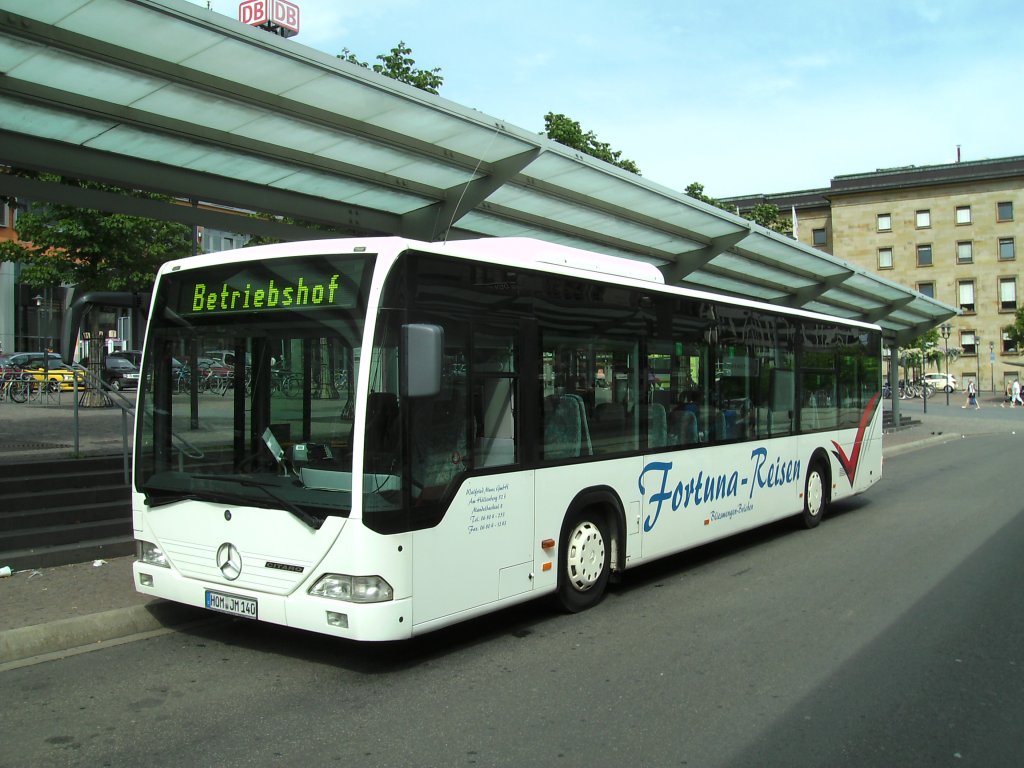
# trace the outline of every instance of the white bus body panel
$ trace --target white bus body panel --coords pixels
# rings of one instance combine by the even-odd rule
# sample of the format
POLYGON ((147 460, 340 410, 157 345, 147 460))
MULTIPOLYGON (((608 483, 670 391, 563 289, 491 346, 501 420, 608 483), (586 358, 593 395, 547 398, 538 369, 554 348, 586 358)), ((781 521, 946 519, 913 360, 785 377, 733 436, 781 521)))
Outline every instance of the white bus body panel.
POLYGON ((498 601, 531 592, 536 550, 532 508, 534 493, 534 471, 522 471, 512 473, 469 478, 461 486, 438 526, 413 532, 414 622, 415 626, 440 620, 480 607, 492 608, 498 601))

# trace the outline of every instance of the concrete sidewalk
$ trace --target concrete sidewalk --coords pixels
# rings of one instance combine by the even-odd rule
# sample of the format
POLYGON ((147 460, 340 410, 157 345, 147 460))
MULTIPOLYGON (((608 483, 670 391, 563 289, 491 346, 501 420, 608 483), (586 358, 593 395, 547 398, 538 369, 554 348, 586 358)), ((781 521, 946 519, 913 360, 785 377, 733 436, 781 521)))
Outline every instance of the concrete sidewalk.
MULTIPOLYGON (((21 572, 0 579, 0 670, 46 654, 61 655, 106 641, 201 620, 208 615, 202 610, 147 597, 134 591, 131 568, 132 556, 103 561, 21 572)), ((967 437, 1024 428, 1024 409, 1012 410, 1000 407, 1001 399, 982 400, 982 410, 964 410, 962 397, 956 392, 946 407, 944 395, 930 401, 925 415, 921 401, 901 401, 902 412, 918 422, 910 427, 884 435, 884 454, 888 456, 967 437)), ((4 403, 0 404, 0 446, 11 439, 15 432, 26 442, 65 444, 68 425, 59 419, 68 417, 67 404, 55 408, 4 403)), ((121 442, 119 409, 102 409, 83 418, 90 432, 81 439, 86 452, 119 450, 121 442)), ((26 455, 67 454, 68 448, 49 446, 36 449, 24 447, 16 452, 19 461, 26 461, 26 455)), ((11 452, 0 451, 0 472, 4 471, 4 458, 11 458, 11 452)))
MULTIPOLYGON (((74 458, 76 432, 78 445, 78 455, 120 455, 126 440, 130 452, 134 428, 131 415, 122 416, 122 409, 113 405, 100 408, 77 407, 77 418, 72 391, 46 395, 43 399, 19 404, 8 400, 0 401, 0 464, 22 463, 34 460, 74 458)), ((122 392, 122 397, 134 408, 135 392, 122 392)))

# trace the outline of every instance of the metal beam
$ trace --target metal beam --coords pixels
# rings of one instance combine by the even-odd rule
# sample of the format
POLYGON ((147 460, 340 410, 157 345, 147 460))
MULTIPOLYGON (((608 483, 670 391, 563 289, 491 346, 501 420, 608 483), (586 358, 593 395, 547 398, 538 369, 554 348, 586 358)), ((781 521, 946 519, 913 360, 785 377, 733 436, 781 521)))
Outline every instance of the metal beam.
POLYGON ((431 242, 445 238, 458 220, 464 215, 479 207, 491 194, 506 184, 540 155, 542 150, 538 147, 491 164, 488 174, 472 178, 462 185, 447 190, 444 199, 432 205, 416 210, 401 217, 398 232, 404 236, 431 242))
POLYGON ((713 239, 704 247, 696 250, 676 255, 674 259, 668 263, 659 267, 664 277, 666 283, 671 285, 681 281, 688 275, 704 267, 716 257, 734 247, 751 233, 752 227, 748 226, 747 229, 713 239))
POLYGON ((105 153, 29 136, 0 131, 0 162, 7 165, 92 180, 129 189, 139 189, 186 199, 198 198, 206 202, 284 216, 336 228, 342 231, 356 231, 368 234, 395 234, 399 220, 397 215, 254 184, 115 154, 105 153))
POLYGON ((0 194, 13 196, 30 201, 41 201, 159 220, 172 221, 191 226, 203 226, 225 231, 259 235, 287 240, 319 239, 342 236, 351 232, 317 230, 273 219, 258 218, 240 213, 229 213, 189 204, 184 201, 165 201, 138 197, 102 190, 92 189, 0 173, 0 194))

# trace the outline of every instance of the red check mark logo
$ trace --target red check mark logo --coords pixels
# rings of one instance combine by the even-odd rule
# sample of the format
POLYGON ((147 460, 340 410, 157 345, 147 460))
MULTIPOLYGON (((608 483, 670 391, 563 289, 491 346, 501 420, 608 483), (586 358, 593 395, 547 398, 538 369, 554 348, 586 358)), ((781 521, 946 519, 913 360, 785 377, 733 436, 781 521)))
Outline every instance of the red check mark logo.
POLYGON ((843 447, 835 441, 831 441, 835 449, 833 453, 843 467, 852 488, 856 472, 859 462, 864 435, 880 403, 880 395, 876 393, 870 401, 862 414, 851 454, 847 455, 843 447))

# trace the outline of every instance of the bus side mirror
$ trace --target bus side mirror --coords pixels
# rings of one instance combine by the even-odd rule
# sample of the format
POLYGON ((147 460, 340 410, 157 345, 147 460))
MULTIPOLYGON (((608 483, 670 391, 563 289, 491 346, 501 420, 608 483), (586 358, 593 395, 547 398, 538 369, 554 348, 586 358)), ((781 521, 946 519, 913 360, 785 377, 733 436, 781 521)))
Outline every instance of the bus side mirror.
POLYGON ((440 393, 444 343, 444 331, 440 326, 428 324, 407 324, 402 326, 402 368, 401 395, 408 397, 424 397, 435 396, 440 393))

